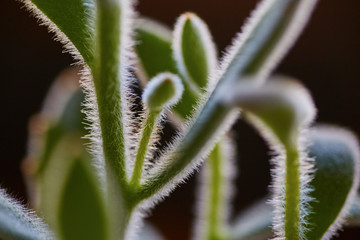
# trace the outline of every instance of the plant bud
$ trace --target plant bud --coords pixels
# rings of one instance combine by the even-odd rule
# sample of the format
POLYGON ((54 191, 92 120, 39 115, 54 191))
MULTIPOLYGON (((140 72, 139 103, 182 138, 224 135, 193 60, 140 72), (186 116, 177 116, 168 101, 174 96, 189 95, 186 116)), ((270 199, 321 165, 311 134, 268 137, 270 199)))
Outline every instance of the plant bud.
POLYGON ((161 73, 152 79, 147 86, 144 91, 142 97, 143 101, 151 112, 161 112, 164 108, 168 108, 176 104, 181 98, 184 88, 179 77, 177 75, 169 73, 161 73))

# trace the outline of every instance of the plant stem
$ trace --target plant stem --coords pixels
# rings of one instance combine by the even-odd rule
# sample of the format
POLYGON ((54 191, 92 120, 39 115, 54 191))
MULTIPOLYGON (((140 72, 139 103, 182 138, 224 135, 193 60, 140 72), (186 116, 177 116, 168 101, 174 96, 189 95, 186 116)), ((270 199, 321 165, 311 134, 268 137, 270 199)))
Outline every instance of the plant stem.
POLYGON ((141 191, 139 193, 139 200, 147 198, 151 196, 159 190, 170 180, 179 173, 190 163, 192 159, 196 158, 202 150, 212 147, 213 146, 206 146, 212 138, 218 134, 219 127, 223 124, 225 120, 233 110, 229 106, 225 106, 212 100, 211 103, 207 103, 213 107, 205 108, 209 111, 202 111, 198 119, 189 131, 174 153, 170 156, 174 158, 171 165, 167 168, 157 174, 157 175, 147 179, 146 183, 141 187, 141 191))
POLYGON ((94 66, 92 69, 97 99, 99 114, 104 155, 106 164, 110 165, 112 170, 119 183, 120 188, 125 186, 126 177, 125 166, 125 152, 124 129, 122 121, 123 117, 122 108, 121 89, 122 87, 119 70, 120 64, 120 54, 122 53, 121 42, 121 19, 122 11, 120 1, 114 0, 98 0, 97 3, 96 45, 94 62, 94 66))
POLYGON ((142 135, 137 152, 135 164, 132 177, 130 184, 132 187, 137 188, 140 182, 142 174, 144 161, 146 156, 147 151, 149 142, 150 139, 159 113, 151 111, 147 114, 147 118, 143 130, 142 135))
POLYGON ((209 179, 211 181, 206 181, 207 183, 208 192, 210 197, 210 204, 206 210, 208 215, 208 225, 205 229, 209 230, 208 231, 206 239, 212 240, 213 239, 223 239, 225 222, 224 224, 224 213, 226 205, 226 195, 225 190, 227 186, 223 185, 227 183, 223 175, 224 166, 224 162, 229 159, 225 159, 223 152, 222 143, 218 143, 214 148, 210 154, 206 167, 210 174, 209 179))
POLYGON ((286 177, 285 196, 285 239, 290 240, 296 240, 300 239, 300 204, 300 171, 299 154, 296 148, 290 148, 286 150, 286 174, 285 179, 286 177))

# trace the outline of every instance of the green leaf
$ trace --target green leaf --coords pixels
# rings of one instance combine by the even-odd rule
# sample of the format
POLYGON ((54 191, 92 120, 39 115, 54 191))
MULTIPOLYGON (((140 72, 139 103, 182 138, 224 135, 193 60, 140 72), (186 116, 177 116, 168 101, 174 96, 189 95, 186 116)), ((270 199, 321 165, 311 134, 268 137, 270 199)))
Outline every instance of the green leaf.
POLYGON ((330 239, 342 225, 344 218, 348 213, 350 207, 354 201, 359 184, 360 178, 359 174, 360 168, 360 164, 358 143, 355 136, 351 132, 337 127, 325 126, 316 128, 310 132, 310 139, 312 143, 309 150, 309 155, 315 159, 316 170, 314 178, 311 184, 315 190, 310 195, 314 200, 310 204, 311 213, 307 219, 309 231, 305 233, 305 238, 314 240, 321 239, 330 239))
POLYGON ((99 184, 96 180, 91 170, 88 159, 77 158, 72 164, 62 193, 58 211, 59 221, 59 233, 62 239, 71 240, 85 239, 94 240, 103 240, 108 239, 108 235, 106 221, 104 205, 103 200, 100 194, 99 184))
POLYGON ((81 133, 68 133, 62 137, 56 145, 46 167, 40 176, 39 174, 36 179, 36 204, 41 212, 44 214, 45 219, 57 233, 59 224, 58 210, 62 193, 67 179, 75 160, 79 158, 86 158, 90 163, 90 156, 85 153, 84 142, 81 138, 81 133))
POLYGON ((196 94, 201 94, 209 84, 208 81, 210 73, 216 69, 217 65, 217 59, 215 45, 212 40, 212 38, 207 26, 199 17, 192 13, 185 13, 179 17, 175 26, 173 43, 174 57, 180 73, 184 78, 185 82, 184 83, 188 88, 196 94))
POLYGON ((34 12, 34 15, 42 20, 49 28, 49 29, 57 34, 57 38, 64 43, 69 51, 73 52, 72 46, 67 43, 69 39, 81 55, 85 62, 91 65, 94 52, 94 29, 92 25, 94 20, 95 7, 94 0, 23 0, 28 9, 34 12))
POLYGON ((137 43, 135 47, 139 62, 145 78, 144 84, 150 79, 154 77, 158 74, 162 72, 166 72, 177 73, 176 63, 173 59, 172 55, 173 55, 172 51, 171 42, 172 37, 171 30, 164 25, 149 19, 141 19, 136 22, 135 29, 136 33, 135 38, 137 43))
POLYGON ((81 102, 83 102, 84 97, 82 92, 79 90, 72 95, 66 104, 61 115, 60 114, 60 119, 53 119, 53 121, 49 122, 49 127, 44 134, 44 144, 41 156, 39 156, 39 160, 38 164, 37 174, 40 174, 46 169, 47 165, 51 158, 54 150, 61 139, 65 134, 70 134, 75 132, 84 133, 84 129, 82 125, 83 119, 81 112, 81 102))
POLYGON ((3 189, 0 189, 0 238, 4 240, 46 240, 53 239, 53 235, 41 219, 38 218, 34 213, 27 209, 26 209, 19 203, 8 195, 7 195, 3 189))

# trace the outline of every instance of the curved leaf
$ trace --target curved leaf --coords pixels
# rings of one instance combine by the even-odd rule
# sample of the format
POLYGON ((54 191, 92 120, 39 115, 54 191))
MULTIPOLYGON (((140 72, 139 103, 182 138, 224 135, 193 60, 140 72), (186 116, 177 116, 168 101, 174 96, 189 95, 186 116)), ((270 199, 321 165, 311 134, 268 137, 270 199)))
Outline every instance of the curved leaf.
POLYGON ((171 41, 172 37, 171 34, 171 30, 165 26, 159 23, 149 19, 141 19, 136 22, 135 30, 136 32, 135 38, 137 43, 135 47, 136 52, 143 72, 145 78, 144 85, 150 79, 154 77, 159 73, 166 72, 177 73, 176 65, 173 59, 172 55, 171 41))
POLYGON ((53 239, 53 235, 47 227, 42 220, 35 216, 31 211, 26 209, 8 195, 6 194, 4 190, 0 189, 0 238, 4 240, 46 240, 53 239))
POLYGON ((310 204, 311 213, 307 219, 309 231, 305 233, 305 238, 314 240, 321 239, 330 239, 342 225, 350 207, 354 200, 356 192, 358 188, 360 179, 359 173, 360 169, 360 164, 358 143, 355 136, 351 132, 335 127, 318 127, 310 133, 310 138, 313 143, 310 147, 310 156, 315 158, 316 172, 313 180, 310 184, 314 187, 314 191, 310 195, 315 199, 310 204))
POLYGON ((27 8, 34 13, 34 15, 49 27, 49 30, 56 33, 58 39, 65 44, 65 47, 77 57, 77 53, 72 46, 73 44, 77 50, 85 61, 86 63, 91 64, 94 52, 94 46, 93 42, 94 38, 94 29, 92 25, 95 17, 95 10, 94 0, 23 0, 27 8))
POLYGON ((215 45, 212 40, 212 37, 208 28, 204 21, 195 14, 191 13, 184 13, 179 17, 175 26, 174 33, 173 44, 174 58, 177 64, 179 72, 184 78, 184 83, 190 90, 199 95, 209 85, 208 81, 210 73, 216 69, 217 65, 217 57, 215 45))

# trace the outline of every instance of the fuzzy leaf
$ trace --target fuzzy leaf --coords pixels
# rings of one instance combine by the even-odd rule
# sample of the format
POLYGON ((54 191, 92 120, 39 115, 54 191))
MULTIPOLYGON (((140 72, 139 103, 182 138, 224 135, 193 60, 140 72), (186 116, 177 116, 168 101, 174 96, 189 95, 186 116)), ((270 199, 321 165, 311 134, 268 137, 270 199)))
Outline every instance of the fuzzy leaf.
POLYGON ((90 168, 88 159, 83 159, 79 158, 74 160, 71 167, 62 193, 59 208, 59 233, 62 239, 70 240, 85 239, 93 240, 108 239, 108 235, 106 227, 106 219, 105 215, 104 204, 100 194, 99 184, 96 180, 90 168))
POLYGON ((54 31, 57 35, 58 39, 68 46, 64 46, 70 51, 74 51, 68 44, 68 39, 74 45, 86 63, 90 64, 93 58, 94 47, 93 40, 94 30, 92 25, 94 17, 94 9, 95 7, 94 0, 22 0, 30 11, 34 12, 34 15, 42 20, 49 27, 50 31, 54 31))
POLYGON ((310 147, 310 156, 316 159, 316 169, 315 176, 311 184, 315 190, 310 194, 315 200, 310 203, 311 213, 307 219, 309 230, 305 235, 307 239, 317 240, 318 239, 330 239, 342 225, 344 218, 348 213, 350 206, 353 202, 359 185, 360 178, 359 174, 360 168, 360 164, 358 143, 355 136, 351 132, 335 127, 318 127, 310 133, 310 137, 312 144, 310 147))
POLYGON ((254 119, 256 123, 265 124, 271 131, 274 138, 282 144, 289 147, 295 147, 297 143, 298 133, 298 129, 312 121, 315 115, 315 108, 310 95, 304 87, 295 81, 281 77, 277 77, 272 79, 264 85, 260 87, 251 80, 240 82, 237 87, 232 86, 231 89, 227 89, 226 104, 237 104, 250 118, 254 119))
POLYGON ((199 17, 192 13, 186 13, 180 16, 175 26, 173 43, 174 55, 174 59, 176 60, 180 74, 184 77, 185 85, 192 91, 198 94, 208 86, 208 79, 211 72, 215 70, 217 63, 216 49, 209 31, 206 25, 199 17))
POLYGON ((53 235, 47 227, 42 220, 35 216, 31 211, 26 209, 8 195, 6 194, 4 190, 0 189, 0 238, 4 240, 46 240, 53 239, 53 235))

